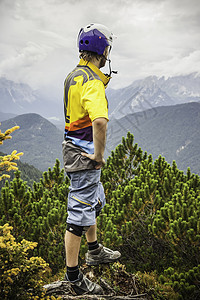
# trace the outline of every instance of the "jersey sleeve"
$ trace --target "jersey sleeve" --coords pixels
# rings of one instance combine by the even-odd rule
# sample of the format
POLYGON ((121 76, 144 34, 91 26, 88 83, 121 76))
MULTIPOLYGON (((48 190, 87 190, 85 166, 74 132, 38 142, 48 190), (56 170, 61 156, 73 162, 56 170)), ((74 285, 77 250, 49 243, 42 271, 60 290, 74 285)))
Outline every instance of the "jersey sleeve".
POLYGON ((103 84, 104 83, 99 80, 92 80, 88 82, 84 86, 81 99, 81 103, 83 107, 87 112, 91 121, 93 121, 98 118, 102 117, 107 119, 108 121, 108 103, 105 94, 105 88, 103 84))

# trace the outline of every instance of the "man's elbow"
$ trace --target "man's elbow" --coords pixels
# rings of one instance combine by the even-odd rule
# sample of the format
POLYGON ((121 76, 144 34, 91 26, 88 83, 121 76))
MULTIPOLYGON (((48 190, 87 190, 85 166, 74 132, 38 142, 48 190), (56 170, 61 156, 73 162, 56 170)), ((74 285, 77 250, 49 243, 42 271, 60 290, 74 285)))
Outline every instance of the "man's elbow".
POLYGON ((92 123, 94 126, 103 127, 107 125, 108 120, 105 118, 99 118, 95 119, 92 123))

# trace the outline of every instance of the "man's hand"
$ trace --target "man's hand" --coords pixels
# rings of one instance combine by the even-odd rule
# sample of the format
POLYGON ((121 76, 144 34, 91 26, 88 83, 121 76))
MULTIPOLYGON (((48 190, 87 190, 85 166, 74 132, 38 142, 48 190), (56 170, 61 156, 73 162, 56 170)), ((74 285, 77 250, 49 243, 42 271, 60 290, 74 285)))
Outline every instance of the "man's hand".
POLYGON ((92 160, 96 162, 95 169, 100 169, 105 163, 105 162, 104 158, 100 159, 96 158, 95 155, 96 154, 89 154, 82 152, 81 155, 87 157, 92 160))

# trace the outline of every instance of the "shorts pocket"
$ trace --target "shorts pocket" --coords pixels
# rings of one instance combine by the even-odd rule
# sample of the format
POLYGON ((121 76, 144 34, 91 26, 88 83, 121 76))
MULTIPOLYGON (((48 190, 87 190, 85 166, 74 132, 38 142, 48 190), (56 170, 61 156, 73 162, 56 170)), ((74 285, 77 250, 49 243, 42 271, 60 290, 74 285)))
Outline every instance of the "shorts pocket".
POLYGON ((84 200, 80 199, 80 197, 78 197, 75 195, 71 195, 70 198, 71 198, 70 201, 72 205, 72 209, 76 209, 74 208, 80 209, 78 208, 83 209, 84 207, 91 208, 89 209, 94 210, 94 207, 89 203, 84 200))
POLYGON ((91 205, 89 202, 84 199, 81 198, 75 194, 71 194, 68 198, 68 217, 67 222, 69 223, 76 224, 80 226, 87 226, 94 225, 95 223, 95 205, 91 205))

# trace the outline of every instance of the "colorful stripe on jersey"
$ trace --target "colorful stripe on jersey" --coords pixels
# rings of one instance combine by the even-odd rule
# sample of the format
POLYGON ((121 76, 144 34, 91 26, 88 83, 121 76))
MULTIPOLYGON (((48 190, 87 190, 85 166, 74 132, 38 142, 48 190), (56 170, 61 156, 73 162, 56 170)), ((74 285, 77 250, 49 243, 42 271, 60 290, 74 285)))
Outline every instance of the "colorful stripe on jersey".
POLYGON ((90 120, 89 116, 85 116, 85 117, 81 119, 71 123, 70 122, 69 127, 67 123, 66 122, 65 131, 65 138, 74 138, 91 142, 92 140, 93 142, 92 124, 91 120, 90 120))

